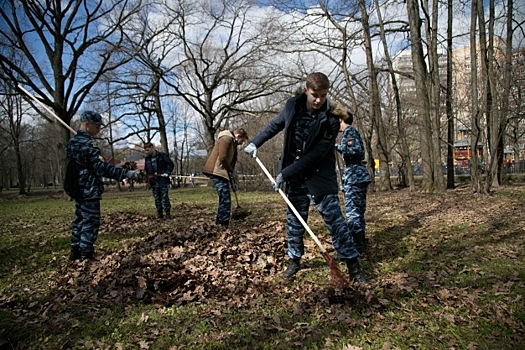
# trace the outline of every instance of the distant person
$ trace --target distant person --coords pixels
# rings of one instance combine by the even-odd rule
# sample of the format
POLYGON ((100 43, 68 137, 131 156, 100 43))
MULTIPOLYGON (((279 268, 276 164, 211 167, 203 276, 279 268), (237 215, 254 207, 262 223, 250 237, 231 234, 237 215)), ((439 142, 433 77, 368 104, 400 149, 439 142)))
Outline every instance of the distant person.
MULTIPOLYGON (((279 171, 274 188, 277 192, 284 183, 285 193, 304 221, 307 222, 310 202, 320 212, 332 238, 332 242, 339 258, 347 264, 349 276, 356 282, 364 282, 358 260, 359 254, 356 248, 340 207, 336 172, 335 143, 340 127, 338 118, 330 113, 327 100, 330 84, 328 77, 322 73, 317 72, 308 75, 302 93, 289 99, 281 111, 252 141, 244 150, 250 155, 256 157, 257 149, 280 132, 284 130, 283 150, 280 157, 279 171)), ((287 223, 287 250, 289 261, 283 276, 289 279, 300 270, 300 261, 304 253, 303 236, 306 230, 289 207, 286 214, 287 223)))
POLYGON ((80 191, 75 201, 75 213, 72 227, 70 260, 85 259, 94 259, 94 244, 97 239, 100 223, 100 202, 104 187, 102 177, 110 178, 121 181, 125 178, 138 181, 139 177, 137 172, 116 167, 105 160, 93 137, 99 133, 103 125, 101 115, 92 111, 86 111, 81 114, 80 119, 81 124, 77 134, 68 141, 66 148, 66 154, 69 162, 75 166, 77 173, 69 180, 75 181, 80 191))
POLYGON ((220 132, 217 140, 203 168, 203 173, 210 178, 213 182, 219 198, 219 204, 215 223, 224 227, 228 227, 231 219, 231 195, 230 186, 236 186, 234 171, 237 160, 238 152, 237 147, 248 140, 248 135, 244 129, 240 128, 234 131, 226 130, 220 132))
POLYGON ((365 218, 367 190, 372 178, 363 162, 365 154, 364 146, 360 135, 356 129, 352 126, 353 120, 353 115, 347 108, 337 104, 333 109, 333 113, 339 117, 342 134, 341 141, 336 147, 337 151, 341 154, 345 163, 345 167, 342 179, 342 183, 345 199, 344 203, 347 221, 348 226, 352 234, 355 245, 360 254, 366 253, 367 243, 365 236, 365 229, 366 225, 365 218))
POLYGON ((145 159, 145 171, 147 175, 154 199, 158 219, 164 219, 164 213, 166 218, 171 218, 171 205, 169 197, 169 189, 171 186, 171 180, 170 175, 175 167, 173 162, 166 153, 156 150, 154 145, 150 142, 146 142, 144 145, 144 149, 147 155, 145 159))

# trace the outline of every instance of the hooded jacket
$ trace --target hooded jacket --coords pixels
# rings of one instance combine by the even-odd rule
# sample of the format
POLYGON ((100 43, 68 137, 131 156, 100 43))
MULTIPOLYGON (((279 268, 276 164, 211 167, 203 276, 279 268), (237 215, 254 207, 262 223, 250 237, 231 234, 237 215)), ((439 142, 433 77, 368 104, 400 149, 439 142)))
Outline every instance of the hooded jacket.
POLYGON ((339 131, 339 119, 328 112, 328 101, 323 104, 307 138, 301 150, 301 158, 292 161, 288 155, 295 149, 294 141, 295 123, 295 117, 299 108, 306 106, 307 97, 304 93, 298 96, 290 98, 280 113, 271 120, 269 124, 250 141, 259 148, 268 140, 284 130, 284 145, 280 160, 279 171, 282 175, 284 181, 305 181, 310 194, 315 197, 321 197, 328 194, 338 194, 337 178, 335 170, 335 163, 334 144, 339 131))
POLYGON ((208 176, 213 175, 221 177, 229 181, 229 173, 233 173, 237 159, 238 152, 237 149, 237 145, 235 141, 235 136, 230 130, 226 130, 219 133, 217 142, 215 144, 203 168, 203 173, 208 176))
POLYGON ((84 201, 96 200, 100 200, 104 189, 102 177, 111 178, 120 181, 125 177, 127 170, 116 167, 109 163, 107 163, 95 141, 87 132, 80 130, 69 140, 66 147, 66 154, 69 159, 75 161, 78 165, 79 170, 78 183, 82 190, 83 195, 82 197, 84 201))

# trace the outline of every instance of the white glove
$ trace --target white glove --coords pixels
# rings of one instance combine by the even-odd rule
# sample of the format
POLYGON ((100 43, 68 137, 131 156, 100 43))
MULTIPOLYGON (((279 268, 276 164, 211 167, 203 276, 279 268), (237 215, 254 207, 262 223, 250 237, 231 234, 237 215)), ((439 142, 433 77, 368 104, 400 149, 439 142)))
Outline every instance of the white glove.
POLYGON ((247 154, 254 158, 256 158, 257 154, 257 147, 252 143, 250 143, 244 150, 247 154))
POLYGON ((160 176, 165 177, 169 177, 169 174, 168 173, 164 173, 160 176))
POLYGON ((283 182, 283 177, 281 173, 275 178, 275 185, 274 183, 273 187, 276 193, 277 192, 278 192, 281 187, 281 186, 283 182))

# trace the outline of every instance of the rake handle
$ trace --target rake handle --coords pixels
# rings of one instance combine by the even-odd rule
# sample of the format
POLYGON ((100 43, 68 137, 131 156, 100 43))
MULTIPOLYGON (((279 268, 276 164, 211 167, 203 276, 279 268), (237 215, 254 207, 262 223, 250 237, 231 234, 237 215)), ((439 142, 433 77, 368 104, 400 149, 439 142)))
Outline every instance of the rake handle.
POLYGON ((20 85, 18 85, 18 88, 22 91, 29 97, 33 100, 35 101, 60 123, 68 129, 74 135, 78 134, 77 133, 74 129, 70 128, 72 127, 66 123, 55 114, 49 107, 44 104, 20 85))
MULTIPOLYGON (((289 207, 315 242, 318 246, 323 255, 325 254, 326 250, 322 244, 317 237, 309 227, 302 217, 290 201, 282 189, 279 189, 279 193, 283 198, 289 207)), ((275 184, 275 180, 258 157, 255 157, 256 162, 257 162, 263 171, 272 183, 275 184)))

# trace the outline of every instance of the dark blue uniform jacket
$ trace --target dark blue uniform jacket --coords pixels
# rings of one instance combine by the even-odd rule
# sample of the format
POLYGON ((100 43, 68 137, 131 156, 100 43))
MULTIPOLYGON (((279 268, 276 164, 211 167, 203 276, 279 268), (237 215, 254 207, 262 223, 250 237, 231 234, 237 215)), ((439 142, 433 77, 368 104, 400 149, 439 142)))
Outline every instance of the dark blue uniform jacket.
POLYGON ((338 194, 337 178, 335 170, 335 150, 334 145, 340 126, 338 117, 331 115, 327 109, 328 101, 322 106, 311 132, 300 151, 300 158, 296 160, 291 159, 289 155, 295 151, 294 136, 295 116, 299 106, 305 107, 306 103, 306 95, 302 94, 288 100, 280 113, 270 121, 268 125, 251 140, 258 147, 262 146, 265 142, 284 130, 284 144, 283 151, 280 157, 280 164, 279 169, 285 181, 300 180, 305 181, 309 191, 314 197, 320 197, 329 194, 338 194))

